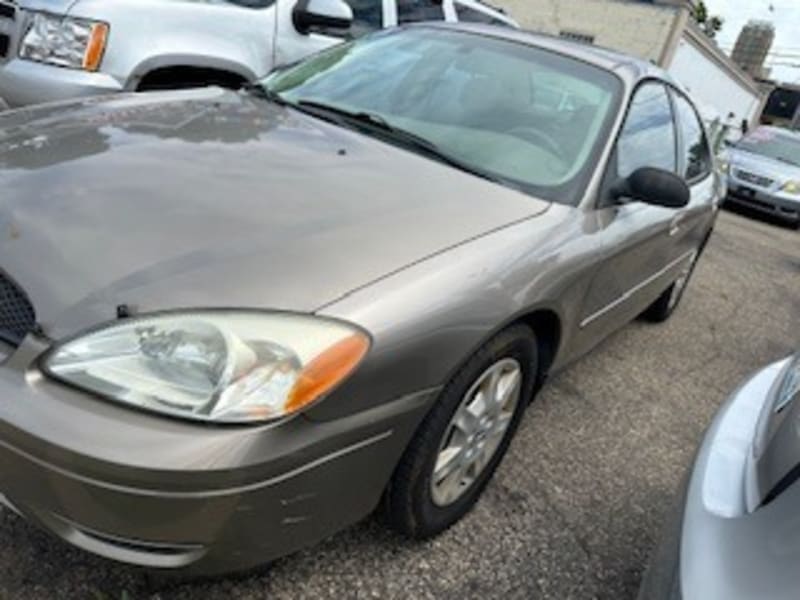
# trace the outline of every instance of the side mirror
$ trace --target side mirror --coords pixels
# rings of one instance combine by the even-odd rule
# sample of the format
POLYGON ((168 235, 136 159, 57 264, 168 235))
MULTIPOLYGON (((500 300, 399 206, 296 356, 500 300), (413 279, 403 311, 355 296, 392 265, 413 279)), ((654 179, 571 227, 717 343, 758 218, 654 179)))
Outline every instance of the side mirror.
POLYGON ((352 24, 354 18, 352 8, 342 0, 299 0, 293 11, 293 23, 298 32, 306 34, 314 27, 319 27, 343 29, 348 29, 352 24))
POLYGON ((674 173, 660 169, 648 167, 644 167, 637 170, 626 179, 621 180, 612 188, 612 195, 615 200, 623 197, 653 205, 671 208, 683 208, 689 203, 691 196, 690 189, 684 180, 674 173))

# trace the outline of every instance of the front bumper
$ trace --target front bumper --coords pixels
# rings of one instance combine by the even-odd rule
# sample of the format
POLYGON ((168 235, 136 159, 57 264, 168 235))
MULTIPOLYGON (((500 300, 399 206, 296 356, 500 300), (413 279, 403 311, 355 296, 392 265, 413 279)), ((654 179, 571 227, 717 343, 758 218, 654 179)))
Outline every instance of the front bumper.
POLYGON ((761 213, 795 223, 800 222, 800 197, 794 197, 779 192, 775 193, 758 188, 745 182, 738 181, 729 175, 728 182, 728 194, 726 200, 752 209, 761 213))
POLYGON ((683 490, 679 509, 660 545, 654 554, 639 595, 639 600, 750 600, 754 598, 795 599, 800 588, 800 574, 796 567, 800 558, 800 551, 797 509, 800 504, 800 486, 795 485, 770 504, 752 511, 748 510, 748 490, 753 485, 752 462, 752 446, 762 409, 788 361, 782 361, 766 368, 745 383, 722 407, 706 434, 683 490))
POLYGON ((69 543, 110 559, 185 575, 213 575, 251 568, 320 540, 367 515, 376 505, 397 461, 436 392, 430 391, 402 398, 366 412, 335 421, 313 422, 301 416, 277 425, 257 427, 215 427, 178 421, 138 412, 94 398, 46 380, 29 364, 43 349, 29 339, 0 368, 0 491, 10 507, 69 543))
POLYGON ((123 91, 123 85, 113 77, 104 73, 83 71, 58 67, 20 59, 13 59, 8 62, 0 65, 0 96, 13 108, 34 104, 59 101, 80 97, 109 94, 123 91))

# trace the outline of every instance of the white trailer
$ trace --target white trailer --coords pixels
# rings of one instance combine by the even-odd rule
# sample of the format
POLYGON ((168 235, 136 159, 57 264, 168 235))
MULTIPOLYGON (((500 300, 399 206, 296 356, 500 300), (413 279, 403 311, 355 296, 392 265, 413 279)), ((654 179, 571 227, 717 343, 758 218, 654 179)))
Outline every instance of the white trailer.
POLYGON ((695 100, 704 110, 704 119, 710 122, 717 119, 722 123, 731 127, 737 138, 741 133, 741 125, 744 120, 751 126, 756 124, 764 105, 765 97, 754 80, 742 71, 698 28, 689 22, 684 29, 669 63, 666 67, 676 80, 681 83, 695 100))

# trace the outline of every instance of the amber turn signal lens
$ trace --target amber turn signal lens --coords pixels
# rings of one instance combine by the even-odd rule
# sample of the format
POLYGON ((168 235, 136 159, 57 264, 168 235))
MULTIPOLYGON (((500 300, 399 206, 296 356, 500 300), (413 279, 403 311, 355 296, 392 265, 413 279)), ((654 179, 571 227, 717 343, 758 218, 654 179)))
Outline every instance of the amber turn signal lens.
POLYGON ((350 336, 336 343, 314 359, 302 370, 285 404, 285 410, 287 414, 295 412, 307 406, 334 387, 352 372, 365 355, 369 347, 369 341, 365 335, 358 333, 350 336))
POLYGON ((108 37, 109 27, 106 23, 97 23, 92 25, 91 32, 84 57, 83 62, 83 69, 94 72, 98 70, 102 61, 108 37))

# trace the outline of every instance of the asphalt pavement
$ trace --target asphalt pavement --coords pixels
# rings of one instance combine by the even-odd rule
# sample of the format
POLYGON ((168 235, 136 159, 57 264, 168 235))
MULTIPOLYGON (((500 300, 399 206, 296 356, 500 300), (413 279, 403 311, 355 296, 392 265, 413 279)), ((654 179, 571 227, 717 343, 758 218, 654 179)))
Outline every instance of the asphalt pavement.
POLYGON ((319 545, 274 563, 270 568, 252 576, 156 588, 137 571, 84 554, 35 529, 7 510, 0 512, 0 599, 90 598, 96 600, 232 598, 308 599, 391 598, 438 599, 505 598, 633 599, 679 481, 715 409, 746 375, 800 347, 800 232, 728 212, 722 214, 711 242, 678 312, 664 326, 634 322, 548 384, 530 409, 504 463, 472 514, 444 535, 426 543, 411 543, 387 531, 375 516, 319 545))

